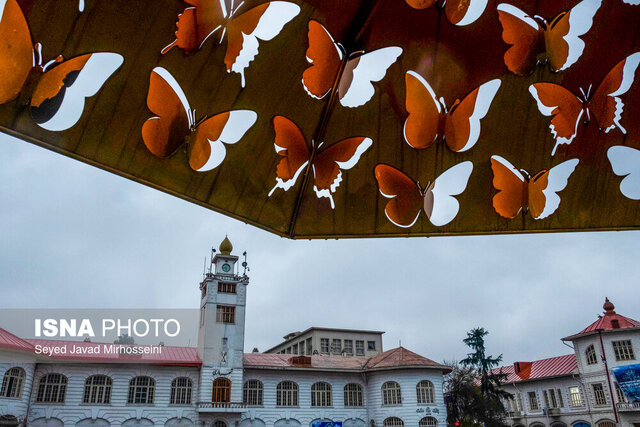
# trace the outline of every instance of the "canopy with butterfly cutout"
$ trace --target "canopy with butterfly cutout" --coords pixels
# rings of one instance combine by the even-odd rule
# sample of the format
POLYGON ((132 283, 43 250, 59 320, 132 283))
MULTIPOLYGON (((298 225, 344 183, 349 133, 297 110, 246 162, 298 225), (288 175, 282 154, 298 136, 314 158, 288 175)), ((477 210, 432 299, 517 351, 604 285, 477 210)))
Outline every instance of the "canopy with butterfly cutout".
POLYGON ((48 130, 37 123, 29 103, 41 73, 32 70, 22 87, 0 88, 20 94, 0 105, 0 130, 28 141, 286 237, 305 238, 459 235, 534 232, 640 229, 640 80, 640 6, 636 0, 473 0, 473 19, 455 17, 454 0, 443 2, 392 0, 288 0, 284 2, 213 0, 155 0, 152 4, 127 0, 84 0, 81 11, 77 0, 2 0, 0 34, 20 38, 0 47, 0 75, 10 75, 19 45, 28 43, 23 34, 7 30, 16 1, 24 14, 33 42, 41 42, 44 59, 71 58, 95 52, 112 52, 124 57, 96 95, 87 94, 80 117, 68 130, 48 130), (142 129, 151 117, 175 114, 170 124, 184 129, 155 128, 145 138, 181 138, 169 151, 143 139, 142 129), (209 148, 194 150, 209 127, 221 141, 209 149, 219 157, 207 171, 193 170, 206 162, 209 148), (550 193, 531 194, 553 180, 553 167, 575 158, 550 193), (224 140, 224 122, 232 117, 248 119, 242 130, 224 140), (506 216, 493 199, 498 192, 519 194, 506 216), (624 107, 603 114, 604 95, 619 96, 624 107), (196 9, 221 6, 219 28, 207 28, 215 18, 196 9), (160 86, 172 88, 176 95, 149 94, 152 73, 160 86), (531 178, 531 184, 504 190, 505 182, 531 178), (251 16, 268 14, 272 28, 261 27, 251 16), (554 102, 568 104, 566 117, 554 116, 554 102), (465 176, 454 184, 434 179, 453 176, 457 168, 465 176), (334 74, 313 80, 311 66, 334 74), (563 36, 581 47, 564 52, 563 36), (276 135, 275 123, 287 123, 283 134, 276 135), (505 167, 492 169, 492 156, 501 160, 505 167), (404 126, 410 112, 416 124, 404 126), (467 134, 474 134, 472 143, 463 144, 467 134), (545 211, 545 198, 556 204, 545 211), (494 177, 497 170, 514 177, 494 177), (285 139, 299 143, 297 152, 285 139), (454 210, 444 215, 442 204, 454 210), (427 134, 429 141, 412 141, 427 134))

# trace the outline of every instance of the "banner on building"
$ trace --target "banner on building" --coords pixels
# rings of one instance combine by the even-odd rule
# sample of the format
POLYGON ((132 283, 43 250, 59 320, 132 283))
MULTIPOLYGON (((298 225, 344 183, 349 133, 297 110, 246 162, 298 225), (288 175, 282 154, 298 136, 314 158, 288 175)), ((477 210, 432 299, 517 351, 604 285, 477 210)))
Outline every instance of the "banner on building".
POLYGON ((620 387, 620 388, 624 393, 629 403, 640 402, 640 364, 636 364, 615 368, 614 367, 613 372, 620 387))
POLYGON ((342 427, 342 422, 326 421, 315 421, 312 423, 312 427, 342 427))

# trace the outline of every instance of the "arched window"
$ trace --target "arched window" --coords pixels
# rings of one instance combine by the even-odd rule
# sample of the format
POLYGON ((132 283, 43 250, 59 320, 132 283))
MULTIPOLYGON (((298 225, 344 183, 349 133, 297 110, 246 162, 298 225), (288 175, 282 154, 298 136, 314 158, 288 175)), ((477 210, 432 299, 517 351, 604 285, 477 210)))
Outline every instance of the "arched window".
POLYGON ((226 378, 219 377, 213 381, 212 402, 219 403, 226 403, 230 402, 231 381, 226 378))
POLYGON ((89 377, 85 380, 85 384, 83 400, 83 404, 109 404, 111 395, 112 385, 112 379, 105 375, 94 375, 89 377))
POLYGON ((277 386, 277 406, 298 406, 298 386, 295 382, 291 381, 281 381, 277 386))
POLYGON ((347 407, 364 407, 363 397, 363 393, 362 386, 356 383, 350 383, 344 386, 344 405, 347 407))
POLYGON ((255 406, 259 406, 263 405, 263 393, 264 387, 262 382, 258 380, 252 379, 244 382, 243 393, 243 401, 246 405, 255 406))
POLYGON ((227 424, 222 420, 216 420, 213 425, 213 427, 227 427, 227 424))
POLYGON ((597 424, 598 427, 616 427, 616 425, 614 422, 610 421, 602 421, 597 424))
POLYGON ((423 380, 418 383, 416 387, 417 393, 417 398, 418 404, 434 404, 434 386, 432 382, 427 380, 423 380))
POLYGON ((193 385, 193 383, 191 379, 187 377, 178 377, 173 379, 171 385, 170 400, 170 404, 175 405, 191 405, 191 400, 193 385))
POLYGON ((155 388, 155 381, 153 378, 146 376, 138 376, 130 380, 127 403, 130 404, 152 404, 154 400, 155 388))
POLYGON ((19 367, 14 367, 7 370, 4 375, 0 392, 0 397, 13 398, 20 398, 22 393, 25 376, 25 370, 19 367))
POLYGON ((423 417, 419 422, 419 427, 433 427, 437 426, 437 419, 433 417, 423 417))
POLYGON ((590 345, 586 348, 585 352, 587 364, 590 365, 597 364, 597 358, 594 346, 590 345))
POLYGON ((331 385, 325 382, 317 382, 312 385, 311 390, 311 407, 328 407, 332 406, 332 392, 331 385))
POLYGON ((395 417, 389 417, 385 419, 383 423, 384 427, 403 427, 404 425, 403 421, 399 418, 395 417))
POLYGON ((40 378, 36 399, 36 402, 41 403, 64 403, 65 399, 66 389, 68 380, 63 374, 51 373, 40 378))
POLYGON ((402 405, 401 390, 400 385, 394 381, 388 381, 390 382, 385 382, 382 386, 383 405, 402 405))

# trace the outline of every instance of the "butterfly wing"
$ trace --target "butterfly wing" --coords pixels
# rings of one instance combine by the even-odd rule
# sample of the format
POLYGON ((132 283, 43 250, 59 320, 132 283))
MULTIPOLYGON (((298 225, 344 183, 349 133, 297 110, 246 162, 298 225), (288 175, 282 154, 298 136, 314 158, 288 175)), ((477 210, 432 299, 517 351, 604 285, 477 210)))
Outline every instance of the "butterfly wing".
POLYGON ((342 170, 346 170, 350 169, 356 165, 362 155, 372 144, 371 138, 363 137, 354 137, 342 140, 319 152, 316 156, 312 166, 314 174, 314 190, 318 198, 325 197, 330 199, 332 210, 335 206, 332 196, 335 192, 342 181, 342 170))
POLYGON ((47 72, 42 76, 35 89, 31 102, 31 114, 35 122, 45 129, 52 131, 60 131, 68 129, 77 123, 84 111, 85 99, 93 96, 99 91, 106 81, 122 64, 124 60, 122 56, 116 53, 106 52, 101 52, 78 56, 63 62, 47 72))
POLYGON ((473 147, 479 138, 481 128, 480 125, 480 120, 485 117, 494 98, 501 84, 500 79, 494 79, 480 86, 468 95, 453 109, 449 113, 445 125, 445 142, 450 149, 455 152, 463 152, 473 147))
POLYGON ((222 24, 226 15, 226 10, 221 9, 225 2, 194 0, 185 0, 193 7, 186 8, 178 17, 176 34, 176 39, 161 51, 162 55, 166 53, 173 47, 176 46, 188 54, 198 50, 204 43, 222 24))
POLYGON ((537 55, 544 50, 544 33, 542 29, 534 19, 516 7, 509 4, 502 3, 497 6, 499 19, 503 28, 502 37, 505 43, 512 45, 505 53, 504 58, 505 64, 510 71, 516 74, 521 75, 528 74, 537 63, 537 55))
POLYGON ((498 192, 493 198, 493 204, 494 208, 499 215, 509 219, 513 218, 519 214, 526 202, 525 198, 527 182, 521 172, 516 169, 510 162, 499 156, 495 155, 491 157, 491 166, 493 173, 493 186, 498 192))
POLYGON ((285 117, 281 116, 275 116, 273 120, 275 133, 275 140, 274 144, 276 153, 282 157, 277 166, 276 173, 276 184, 268 194, 269 198, 277 188, 282 188, 285 192, 294 185, 298 177, 308 163, 310 156, 310 152, 305 139, 297 125, 285 117))
POLYGON ((391 199, 385 206, 385 214, 389 221, 399 227, 408 228, 414 225, 418 218, 423 204, 423 198, 421 190, 417 183, 416 183, 404 173, 393 167, 385 164, 377 164, 374 170, 380 193, 385 197, 391 199))
POLYGON ((634 81, 636 72, 640 61, 640 52, 636 52, 626 58, 615 66, 605 77, 596 90, 590 102, 590 110, 596 118, 600 129, 607 133, 616 127, 626 134, 626 130, 622 126, 620 122, 624 106, 623 100, 619 97, 627 93, 634 81))
POLYGON ((354 108, 365 104, 374 96, 375 89, 372 83, 382 80, 386 74, 387 70, 397 59, 402 53, 402 48, 394 46, 379 49, 348 60, 340 80, 338 90, 341 104, 346 107, 354 108))
POLYGON ((640 200, 640 150, 624 146, 611 146, 607 152, 607 156, 611 164, 614 173, 618 176, 624 177, 620 184, 620 191, 626 197, 633 200, 640 200))
POLYGON ((541 114, 552 117, 550 126, 551 134, 557 142, 552 151, 553 156, 559 144, 570 144, 577 134, 577 128, 584 111, 582 102, 570 91, 559 85, 551 83, 536 83, 529 86, 529 91, 537 103, 538 108, 541 114))
POLYGON ((488 0, 448 0, 445 4, 445 13, 449 22, 455 25, 460 26, 468 25, 476 21, 481 16, 485 9, 488 2, 488 0))
POLYGON ((425 9, 434 5, 436 1, 437 0, 406 0, 406 3, 410 6, 415 9, 425 9))
POLYGON ((331 89, 340 68, 343 55, 342 52, 326 29, 321 24, 314 20, 310 20, 308 26, 309 30, 308 33, 309 47, 306 53, 307 62, 313 64, 303 72, 302 79, 303 86, 306 92, 311 96, 315 98, 320 99, 327 95, 331 89))
POLYGON ((191 116, 191 111, 186 96, 177 82, 167 70, 161 67, 157 67, 150 73, 150 84, 147 99, 147 107, 158 116, 149 119, 143 124, 142 131, 143 140, 148 149, 155 155, 159 157, 167 157, 174 153, 184 142, 184 138, 191 132, 190 128, 193 123, 191 116))
POLYGON ((438 127, 442 108, 436 97, 435 93, 431 87, 425 79, 414 71, 407 71, 405 75, 406 89, 406 108, 409 115, 405 121, 403 132, 405 140, 411 147, 418 149, 425 149, 432 145, 438 137, 438 127))
POLYGON ((428 189, 424 199, 424 209, 429 219, 434 226, 442 226, 447 224, 453 220, 459 211, 459 202, 454 196, 461 194, 466 188, 471 173, 473 169, 473 165, 471 161, 466 161, 449 168, 444 172, 434 181, 432 186, 428 189))
POLYGON ((227 27, 228 37, 228 43, 224 61, 229 72, 233 71, 241 75, 241 86, 245 87, 245 80, 244 71, 258 53, 259 44, 258 40, 269 41, 279 34, 288 22, 298 15, 300 8, 297 4, 283 1, 271 1, 255 7, 235 18, 230 21, 227 27))
POLYGON ((18 95, 34 65, 32 40, 27 22, 21 9, 16 0, 5 0, 0 3, 0 104, 4 104, 18 95))
POLYGON ((237 143, 257 120, 257 115, 254 111, 248 110, 234 110, 219 114, 207 119, 199 125, 194 136, 192 138, 193 143, 190 148, 189 159, 189 163, 192 169, 199 172, 203 172, 211 170, 220 165, 226 156, 226 151, 225 144, 233 144, 237 143))
POLYGON ((568 12, 559 14, 549 25, 549 27, 545 33, 545 46, 550 66, 553 71, 561 71, 567 69, 577 61, 584 51, 585 43, 580 37, 589 31, 593 23, 593 17, 601 5, 602 0, 584 0, 575 6, 568 12))
POLYGON ((560 197, 556 194, 565 188, 568 182, 568 179, 575 169, 579 162, 579 159, 570 159, 553 167, 548 171, 542 171, 535 175, 530 181, 528 190, 529 198, 528 203, 531 216, 535 219, 542 219, 548 217, 556 211, 560 202, 560 197))

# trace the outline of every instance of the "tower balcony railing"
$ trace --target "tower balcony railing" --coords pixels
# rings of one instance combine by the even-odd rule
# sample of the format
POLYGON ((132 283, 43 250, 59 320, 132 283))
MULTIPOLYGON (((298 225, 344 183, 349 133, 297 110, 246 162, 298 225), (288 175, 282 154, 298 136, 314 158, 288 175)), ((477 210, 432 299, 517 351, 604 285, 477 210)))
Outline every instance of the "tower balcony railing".
POLYGON ((236 413, 241 412, 245 412, 247 409, 247 404, 240 402, 198 402, 198 410, 201 412, 222 412, 229 413, 234 412, 236 413))
POLYGON ((640 411, 640 402, 634 402, 630 403, 617 403, 616 406, 617 410, 621 412, 632 411, 640 411))

